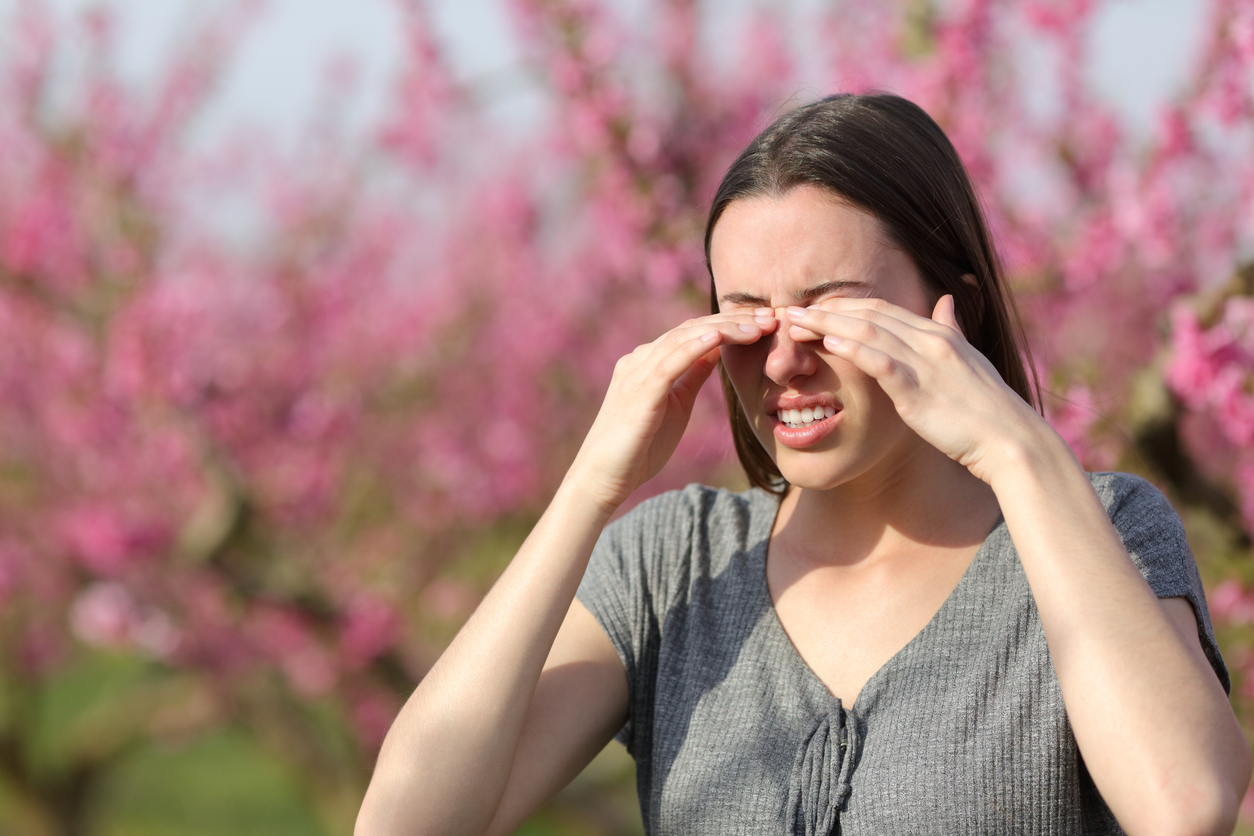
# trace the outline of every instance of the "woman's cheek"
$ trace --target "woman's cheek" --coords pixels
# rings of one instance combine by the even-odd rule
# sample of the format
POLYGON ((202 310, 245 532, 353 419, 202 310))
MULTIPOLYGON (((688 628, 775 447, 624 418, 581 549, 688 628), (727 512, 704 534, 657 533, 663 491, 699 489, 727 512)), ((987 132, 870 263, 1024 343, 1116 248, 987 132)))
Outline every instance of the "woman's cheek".
POLYGON ((764 340, 754 344, 726 346, 720 348, 723 366, 745 413, 755 433, 768 451, 772 449, 769 439, 771 433, 770 422, 762 412, 762 405, 764 394, 764 368, 769 349, 764 340))

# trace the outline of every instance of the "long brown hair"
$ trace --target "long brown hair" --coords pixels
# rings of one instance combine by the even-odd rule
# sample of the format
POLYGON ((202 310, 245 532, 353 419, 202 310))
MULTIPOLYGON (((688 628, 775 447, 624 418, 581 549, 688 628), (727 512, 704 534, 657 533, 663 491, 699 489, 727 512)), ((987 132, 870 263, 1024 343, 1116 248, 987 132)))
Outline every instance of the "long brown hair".
MULTIPOLYGON (((823 187, 877 218, 892 242, 910 256, 934 299, 950 293, 967 340, 991 362, 1006 383, 1027 402, 1039 409, 1039 388, 1014 302, 1004 286, 1001 266, 975 191, 958 154, 939 126, 920 107, 897 95, 876 93, 834 95, 789 112, 757 136, 730 167, 713 199, 703 241, 711 281, 711 311, 719 312, 709 251, 713 230, 726 207, 738 199, 782 196, 802 183, 823 187)), ((752 485, 781 494, 787 482, 758 440, 723 367, 719 368, 737 454, 752 485)))

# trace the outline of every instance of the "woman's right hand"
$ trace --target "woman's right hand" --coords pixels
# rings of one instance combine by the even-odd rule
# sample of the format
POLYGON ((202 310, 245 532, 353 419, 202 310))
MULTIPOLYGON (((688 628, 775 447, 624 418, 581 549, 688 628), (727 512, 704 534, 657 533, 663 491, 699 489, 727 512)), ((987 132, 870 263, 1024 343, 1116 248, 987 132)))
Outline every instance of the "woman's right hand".
POLYGON ((578 773, 622 725, 627 713, 628 690, 625 671, 605 631, 573 597, 607 519, 637 486, 655 474, 672 454, 687 424, 698 391, 716 365, 720 345, 752 343, 777 328, 776 318, 749 311, 698 318, 687 322, 619 360, 602 407, 564 483, 513 560, 404 706, 385 739, 355 828, 358 836, 404 833, 484 834, 512 832, 527 816, 578 773))
POLYGON ((689 320, 650 343, 640 346, 617 362, 605 399, 567 478, 576 480, 586 494, 610 514, 636 489, 659 472, 673 453, 687 425, 698 392, 719 361, 719 346, 749 344, 774 331, 778 324, 772 309, 762 308, 751 312, 714 314, 689 320))

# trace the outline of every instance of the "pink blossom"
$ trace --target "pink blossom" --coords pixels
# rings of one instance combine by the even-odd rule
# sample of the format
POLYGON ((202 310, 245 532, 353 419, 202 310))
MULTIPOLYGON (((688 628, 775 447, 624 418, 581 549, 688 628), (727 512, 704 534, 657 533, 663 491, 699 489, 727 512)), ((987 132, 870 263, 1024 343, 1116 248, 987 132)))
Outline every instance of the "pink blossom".
POLYGON ((1114 458, 1109 449, 1100 443, 1094 443, 1094 427, 1103 419, 1103 409, 1097 402, 1092 389, 1085 385, 1075 385, 1069 389, 1057 407, 1048 411, 1047 415, 1054 428, 1071 447, 1080 461, 1091 470, 1108 470, 1114 465, 1114 458))
POLYGON ((308 627, 302 618, 294 612, 271 606, 261 606, 253 615, 248 626, 248 631, 255 646, 267 655, 276 658, 282 658, 298 653, 313 644, 314 639, 308 627))
POLYGON ((65 513, 61 521, 61 533, 69 549, 86 568, 105 576, 118 574, 167 545, 169 541, 169 534, 162 526, 141 520, 120 510, 101 503, 82 505, 65 513))
POLYGON ((1208 596, 1208 605, 1211 612, 1216 619, 1238 624, 1254 622, 1254 594, 1247 593, 1234 579, 1225 579, 1208 596))
POLYGON ((75 599, 70 611, 70 618, 74 634, 84 642, 107 647, 120 647, 128 642, 134 625, 139 620, 136 605, 125 585, 114 582, 102 582, 87 588, 75 599))
POLYGON ((338 677, 334 663, 325 650, 314 645, 309 645, 280 659, 279 664, 296 693, 304 697, 317 697, 325 695, 335 687, 338 677))
POLYGON ((391 607, 382 601, 364 593, 357 596, 348 606, 340 639, 340 648, 351 666, 360 666, 387 650, 397 640, 399 632, 399 619, 391 607))
POLYGON ((160 610, 151 608, 141 614, 138 622, 132 625, 129 638, 141 650, 154 658, 165 660, 171 659, 173 655, 178 649, 181 638, 181 632, 168 614, 160 610))
POLYGON ((437 579, 427 584, 423 591, 419 603, 420 607, 428 611, 439 620, 453 620, 466 616, 477 602, 477 598, 472 590, 463 583, 444 579, 437 579))
POLYGON ((1242 513, 1248 530, 1254 530, 1254 455, 1247 449, 1236 467, 1236 480, 1240 496, 1240 504, 1242 513))
POLYGON ((380 745, 399 709, 395 699, 378 693, 368 693, 357 696, 353 701, 351 715, 353 724, 359 736, 371 746, 376 747, 380 745))

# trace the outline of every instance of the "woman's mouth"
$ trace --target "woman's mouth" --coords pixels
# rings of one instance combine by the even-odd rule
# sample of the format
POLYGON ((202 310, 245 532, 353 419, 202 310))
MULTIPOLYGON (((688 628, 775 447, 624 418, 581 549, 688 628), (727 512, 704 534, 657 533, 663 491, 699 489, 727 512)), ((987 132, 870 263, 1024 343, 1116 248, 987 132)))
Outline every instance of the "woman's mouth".
POLYGON ((831 405, 800 409, 782 409, 777 412, 777 418, 780 423, 791 429, 799 429, 835 415, 837 410, 831 405))
POLYGON ((835 430, 841 420, 842 411, 830 404, 796 409, 780 409, 773 413, 773 434, 778 442, 789 448, 800 449, 814 445, 835 430))

